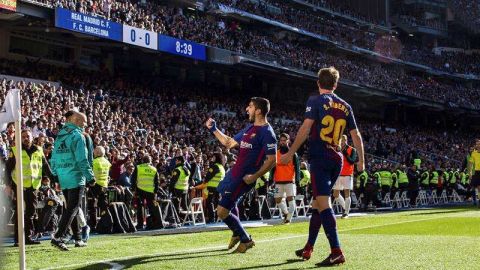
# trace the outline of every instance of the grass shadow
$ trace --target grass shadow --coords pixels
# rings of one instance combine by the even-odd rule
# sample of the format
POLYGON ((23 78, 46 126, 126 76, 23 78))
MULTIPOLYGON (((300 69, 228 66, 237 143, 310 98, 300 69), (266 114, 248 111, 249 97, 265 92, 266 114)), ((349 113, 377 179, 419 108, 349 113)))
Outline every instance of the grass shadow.
MULTIPOLYGON (((128 269, 136 265, 146 264, 158 261, 180 261, 188 259, 194 259, 210 257, 217 256, 223 256, 231 254, 227 249, 217 249, 215 250, 204 251, 196 252, 182 252, 173 254, 157 255, 149 255, 135 258, 131 258, 122 260, 112 260, 111 263, 117 264, 123 267, 122 269, 128 269)), ((91 269, 111 269, 113 266, 104 262, 100 262, 95 264, 91 264, 86 266, 75 268, 74 269, 84 270, 91 269)))
MULTIPOLYGON (((231 268, 228 270, 237 270, 254 269, 259 269, 275 267, 291 264, 299 262, 303 262, 303 260, 301 259, 289 259, 284 262, 280 263, 270 264, 257 265, 249 267, 231 268)), ((296 267, 295 269, 297 269, 296 267)))

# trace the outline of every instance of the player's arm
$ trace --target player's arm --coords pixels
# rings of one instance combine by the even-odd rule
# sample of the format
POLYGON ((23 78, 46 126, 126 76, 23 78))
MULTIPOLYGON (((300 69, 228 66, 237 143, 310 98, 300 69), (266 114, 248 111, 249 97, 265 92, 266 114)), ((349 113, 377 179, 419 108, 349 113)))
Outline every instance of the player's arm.
POLYGON ((282 164, 286 164, 292 159, 294 155, 305 141, 308 137, 312 126, 315 120, 308 118, 306 119, 305 119, 296 136, 294 142, 287 153, 284 155, 282 155, 281 160, 280 160, 282 164))
POLYGON ((206 126, 219 141, 220 143, 229 149, 236 147, 239 144, 233 138, 226 135, 217 128, 215 120, 211 118, 209 118, 205 124, 206 126))
POLYGON ((354 116, 353 111, 350 107, 350 112, 347 116, 347 127, 349 131, 352 138, 353 143, 358 155, 357 170, 360 173, 365 170, 364 157, 364 149, 363 140, 361 136, 360 132, 357 127, 356 121, 354 116))
POLYGON ((252 184, 253 183, 259 178, 272 169, 276 164, 276 154, 272 155, 267 155, 265 161, 260 169, 252 175, 248 175, 244 177, 244 181, 248 184, 252 184))

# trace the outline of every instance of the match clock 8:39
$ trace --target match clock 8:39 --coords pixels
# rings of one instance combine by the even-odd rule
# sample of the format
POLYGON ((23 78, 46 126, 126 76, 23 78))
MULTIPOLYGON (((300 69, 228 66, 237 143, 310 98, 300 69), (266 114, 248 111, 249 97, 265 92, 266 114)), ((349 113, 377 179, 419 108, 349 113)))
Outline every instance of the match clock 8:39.
POLYGON ((191 55, 193 54, 193 49, 192 45, 187 43, 183 43, 179 41, 176 41, 176 52, 179 53, 192 56, 191 55))

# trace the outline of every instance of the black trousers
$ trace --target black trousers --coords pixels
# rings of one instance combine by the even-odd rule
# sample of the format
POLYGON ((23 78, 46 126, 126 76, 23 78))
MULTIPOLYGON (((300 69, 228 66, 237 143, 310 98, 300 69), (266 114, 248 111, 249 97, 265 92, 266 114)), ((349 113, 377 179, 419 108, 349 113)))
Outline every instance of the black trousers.
POLYGON ((180 214, 180 208, 186 211, 187 211, 187 205, 188 193, 187 191, 179 190, 174 188, 173 191, 172 196, 173 194, 173 202, 175 207, 178 214, 180 214))
POLYGON ((93 185, 95 186, 89 188, 87 199, 88 214, 89 218, 88 223, 91 228, 96 228, 97 222, 97 209, 99 207, 100 213, 108 208, 108 203, 107 192, 106 188, 102 187, 97 184, 93 185))
MULTIPOLYGON (((37 206, 38 200, 37 195, 37 191, 32 188, 24 188, 23 194, 24 200, 24 226, 25 238, 28 242, 28 240, 35 232, 34 220, 35 216, 35 210, 37 206)), ((18 243, 18 219, 17 198, 17 194, 16 189, 17 191, 17 186, 13 182, 12 187, 15 195, 14 196, 15 199, 13 201, 15 210, 14 213, 14 239, 15 243, 18 243)))
POLYGON ((208 192, 207 203, 206 201, 207 211, 207 221, 210 222, 215 222, 216 219, 215 210, 218 204, 219 200, 219 194, 216 188, 214 187, 207 187, 208 192))
POLYGON ((85 191, 85 186, 81 186, 76 188, 62 190, 64 196, 66 201, 66 208, 60 220, 57 231, 54 236, 56 238, 61 238, 65 237, 68 229, 71 226, 72 231, 74 240, 81 241, 80 226, 77 219, 78 211, 81 205, 81 201, 85 191))
POLYGON ((154 209, 155 195, 154 193, 147 192, 137 188, 136 193, 137 207, 136 211, 137 215, 137 228, 143 228, 144 223, 145 219, 145 203, 148 208, 150 214, 153 213, 154 209))
POLYGON ((408 196, 410 200, 410 205, 412 206, 416 205, 416 200, 418 196, 419 192, 419 188, 418 184, 409 184, 408 187, 408 196))
MULTIPOLYGON (((388 192, 392 192, 391 191, 391 187, 387 185, 383 185, 381 186, 382 194, 382 201, 383 199, 386 195, 388 192)), ((390 198, 392 198, 393 194, 392 196, 392 193, 390 193, 390 198)))

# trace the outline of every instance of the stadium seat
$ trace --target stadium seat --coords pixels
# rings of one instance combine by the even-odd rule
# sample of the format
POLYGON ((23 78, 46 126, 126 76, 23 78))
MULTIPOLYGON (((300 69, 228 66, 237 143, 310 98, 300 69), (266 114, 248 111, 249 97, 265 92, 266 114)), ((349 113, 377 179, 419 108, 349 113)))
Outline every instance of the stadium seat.
POLYGON ((169 222, 170 226, 174 226, 176 227, 180 226, 180 219, 172 202, 170 199, 161 199, 160 202, 163 209, 162 210, 163 221, 164 223, 169 222))
POLYGON ((416 205, 419 206, 424 206, 428 204, 427 194, 425 190, 420 190, 416 200, 416 205))
POLYGON ((405 208, 408 208, 410 205, 410 200, 407 195, 407 191, 403 191, 401 196, 400 198, 403 204, 404 209, 405 208))
POLYGON ((341 214, 343 212, 342 208, 340 204, 337 200, 334 200, 332 204, 332 207, 336 214, 341 214))
POLYGON ((357 198, 355 193, 353 192, 350 193, 350 194, 352 206, 351 209, 359 209, 361 205, 361 198, 357 198))
POLYGON ((386 192, 384 199, 383 198, 383 203, 388 207, 393 207, 392 200, 391 202, 390 196, 390 192, 388 192, 387 194, 386 192))
POLYGON ((392 201, 392 206, 393 208, 397 208, 399 209, 403 207, 402 202, 402 200, 400 196, 400 194, 397 190, 397 193, 396 191, 394 197, 392 201))
POLYGON ((294 201, 295 199, 295 211, 294 215, 297 217, 306 217, 306 212, 307 210, 305 206, 304 199, 304 195, 296 195, 294 201), (300 216, 300 211, 302 211, 302 213, 300 216))
POLYGON ((193 198, 190 203, 186 212, 186 215, 183 221, 182 226, 186 224, 192 224, 192 222, 194 226, 199 225, 204 225, 206 224, 204 212, 203 207, 203 199, 200 197, 196 197, 198 198, 193 198), (196 220, 200 218, 202 218, 198 221, 196 220))
POLYGON ((446 189, 444 189, 441 194, 438 202, 441 204, 447 204, 448 202, 447 193, 446 189))
POLYGON ((438 205, 438 199, 436 190, 433 190, 430 194, 428 200, 428 204, 431 205, 438 205))

